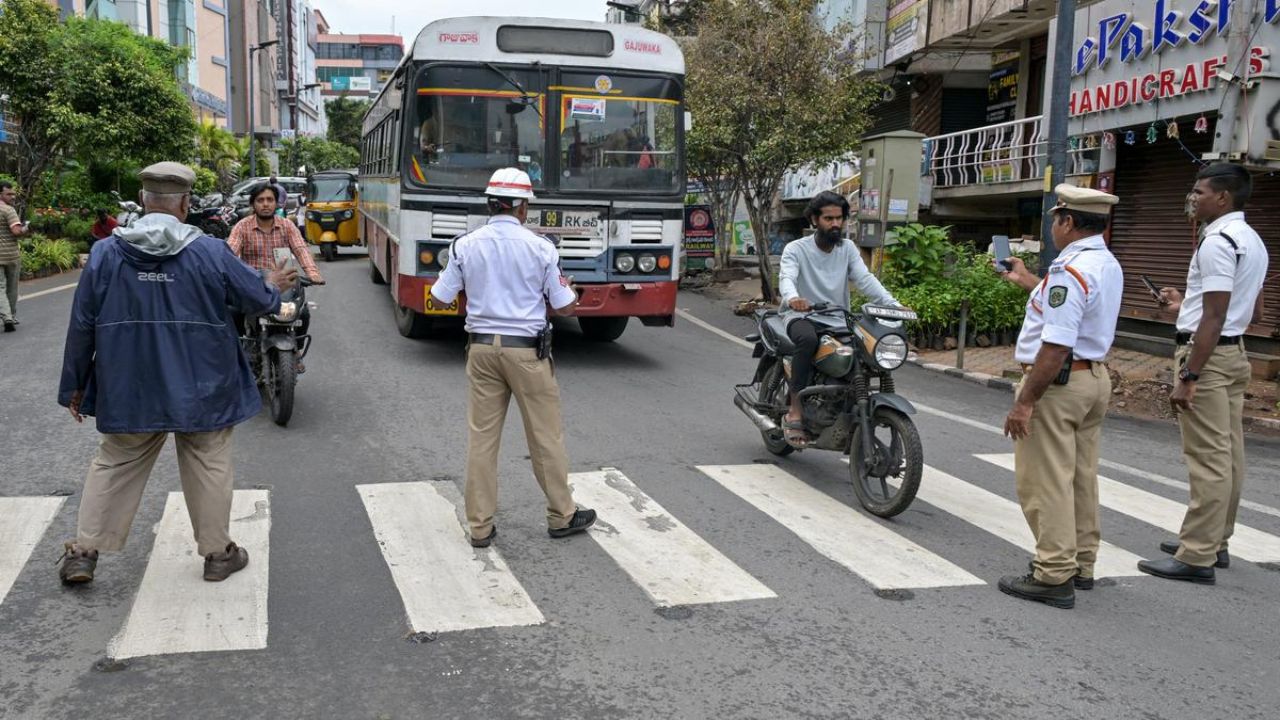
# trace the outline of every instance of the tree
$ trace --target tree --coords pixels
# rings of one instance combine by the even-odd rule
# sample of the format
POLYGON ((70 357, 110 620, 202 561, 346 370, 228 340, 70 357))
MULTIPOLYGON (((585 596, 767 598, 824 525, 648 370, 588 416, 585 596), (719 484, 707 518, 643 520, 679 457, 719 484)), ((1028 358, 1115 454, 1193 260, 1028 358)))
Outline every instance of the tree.
POLYGON ((724 167, 734 179, 747 207, 755 237, 763 298, 774 301, 766 219, 784 175, 805 165, 825 163, 845 156, 858 147, 859 139, 872 120, 870 110, 880 97, 881 84, 861 73, 861 64, 845 45, 854 28, 846 23, 827 31, 816 12, 820 0, 707 0, 696 16, 696 36, 686 43, 687 103, 694 116, 694 136, 690 141, 692 159, 713 169, 724 167))
POLYGON ((328 140, 344 144, 358 151, 360 147, 363 117, 370 107, 372 102, 365 100, 355 100, 345 97, 340 97, 326 105, 325 109, 328 120, 328 140))
POLYGON ((299 137, 282 141, 280 153, 282 168, 288 167, 296 175, 301 167, 308 173, 326 170, 355 168, 359 162, 359 151, 350 146, 317 137, 299 137))
POLYGON ((123 24, 74 18, 60 24, 56 10, 42 0, 5 0, 0 24, 0 94, 8 94, 6 109, 18 126, 13 136, 17 148, 14 172, 24 198, 30 198, 45 169, 55 168, 62 159, 76 159, 85 164, 120 167, 142 165, 161 160, 190 160, 195 125, 189 105, 177 83, 176 69, 187 60, 187 50, 135 34, 123 24))
POLYGON ((248 140, 236 138, 233 133, 210 122, 205 122, 197 127, 195 138, 195 160, 201 166, 215 173, 217 177, 216 187, 220 193, 229 194, 231 188, 240 177, 247 164, 244 160, 248 150, 248 140))

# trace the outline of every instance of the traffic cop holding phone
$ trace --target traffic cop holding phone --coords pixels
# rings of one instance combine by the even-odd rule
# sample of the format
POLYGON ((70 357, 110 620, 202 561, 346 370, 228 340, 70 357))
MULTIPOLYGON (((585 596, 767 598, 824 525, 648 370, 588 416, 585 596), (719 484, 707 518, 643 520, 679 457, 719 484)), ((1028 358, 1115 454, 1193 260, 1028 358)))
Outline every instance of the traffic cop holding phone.
POLYGON ((1004 276, 1030 292, 1015 355, 1025 374, 1005 423, 1005 433, 1015 440, 1015 473, 1018 498, 1036 541, 1036 555, 1027 575, 1002 577, 998 587, 1009 595, 1062 608, 1074 607, 1075 589, 1091 589, 1099 541, 1097 472, 1101 425, 1109 403, 1112 383, 1104 363, 1114 338, 1123 287, 1122 269, 1102 239, 1116 195, 1062 183, 1056 189, 1058 204, 1051 209, 1053 242, 1060 252, 1042 281, 1028 271, 1019 259, 1009 259, 1013 269, 1004 276))
POLYGON ((597 520, 595 511, 575 506, 567 480, 568 460, 564 445, 559 391, 550 357, 548 307, 558 315, 570 315, 577 306, 577 295, 560 273, 555 245, 525 228, 529 201, 534 199, 530 177, 518 168, 504 168, 493 173, 485 192, 491 216, 486 226, 454 241, 449 262, 430 291, 433 301, 448 307, 465 289, 467 304, 466 329, 469 334, 466 369, 469 382, 468 426, 469 432, 465 503, 472 547, 488 547, 496 536, 497 468, 502 429, 512 394, 520 407, 534 473, 547 499, 547 519, 550 537, 561 538, 585 531, 597 520))

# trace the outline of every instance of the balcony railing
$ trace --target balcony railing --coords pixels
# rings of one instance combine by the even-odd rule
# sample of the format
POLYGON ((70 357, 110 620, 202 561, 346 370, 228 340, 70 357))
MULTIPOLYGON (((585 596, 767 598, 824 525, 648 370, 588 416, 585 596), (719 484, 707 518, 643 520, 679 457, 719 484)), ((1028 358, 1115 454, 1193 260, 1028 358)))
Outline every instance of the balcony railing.
MULTIPOLYGON (((1047 160, 1047 130, 1041 116, 1027 118, 929 138, 925 142, 926 165, 935 188, 949 188, 967 186, 988 186, 1042 179, 1047 160)), ((1097 149, 1080 147, 1069 151, 1070 165, 1069 174, 1076 175, 1092 172, 1097 166, 1097 149)))

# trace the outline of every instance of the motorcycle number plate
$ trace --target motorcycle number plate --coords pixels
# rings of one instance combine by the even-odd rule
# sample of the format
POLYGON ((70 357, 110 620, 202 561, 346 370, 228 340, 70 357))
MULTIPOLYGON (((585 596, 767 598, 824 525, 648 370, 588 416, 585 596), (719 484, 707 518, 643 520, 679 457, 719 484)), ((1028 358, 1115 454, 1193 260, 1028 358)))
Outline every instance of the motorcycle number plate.
POLYGON ((457 299, 447 306, 442 306, 433 299, 430 290, 430 285, 425 290, 424 314, 431 315, 459 315, 459 304, 457 299))

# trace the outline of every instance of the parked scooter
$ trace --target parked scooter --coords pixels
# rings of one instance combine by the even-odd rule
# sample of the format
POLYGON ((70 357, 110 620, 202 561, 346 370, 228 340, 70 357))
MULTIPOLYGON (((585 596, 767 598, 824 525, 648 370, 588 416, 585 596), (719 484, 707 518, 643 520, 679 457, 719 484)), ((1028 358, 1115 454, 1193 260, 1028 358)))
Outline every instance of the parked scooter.
POLYGON ((120 211, 116 216, 117 223, 122 227, 129 227, 139 218, 143 215, 143 210, 140 205, 132 201, 126 201, 120 196, 118 192, 112 191, 111 194, 118 204, 120 211))
POLYGON ((216 197, 210 196, 202 198, 193 196, 191 207, 185 220, 186 224, 200 228, 207 235, 222 239, 229 238, 231 226, 224 218, 223 209, 220 205, 222 197, 219 193, 216 197))

